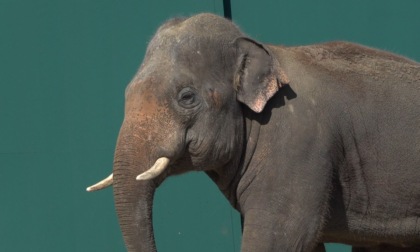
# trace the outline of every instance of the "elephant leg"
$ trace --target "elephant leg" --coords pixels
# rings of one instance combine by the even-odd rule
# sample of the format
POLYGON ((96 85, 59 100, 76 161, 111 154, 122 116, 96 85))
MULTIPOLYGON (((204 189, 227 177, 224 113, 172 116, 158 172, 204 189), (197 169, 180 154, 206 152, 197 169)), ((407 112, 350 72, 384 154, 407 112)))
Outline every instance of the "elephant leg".
POLYGON ((317 234, 319 230, 316 226, 318 226, 321 218, 312 216, 311 214, 310 219, 295 216, 291 217, 287 216, 283 218, 279 219, 279 214, 273 214, 261 209, 252 209, 247 212, 245 219, 242 243, 242 252, 260 252, 283 251, 310 251, 321 252, 325 251, 323 244, 318 244, 316 241, 317 234), (286 219, 286 218, 293 221, 280 221, 286 219))
POLYGON ((352 248, 352 252, 416 252, 420 251, 420 247, 396 247, 388 245, 378 245, 380 246, 366 247, 354 247, 352 248))
POLYGON ((377 248, 378 247, 352 247, 352 252, 373 252, 378 251, 377 248))
MULTIPOLYGON (((329 191, 329 176, 325 175, 327 172, 295 172, 297 168, 284 165, 281 174, 269 174, 274 169, 264 169, 242 195, 242 207, 241 211, 244 216, 244 226, 242 244, 242 252, 249 252, 294 251, 300 251, 304 252, 311 251, 321 251, 318 238, 322 236, 323 226, 328 211, 329 191), (302 181, 312 181, 310 182, 300 182, 302 181), (282 187, 277 186, 279 183, 282 187)), ((309 166, 300 168, 304 171, 310 170, 309 166)), ((317 165, 314 167, 322 167, 322 165, 317 165)))

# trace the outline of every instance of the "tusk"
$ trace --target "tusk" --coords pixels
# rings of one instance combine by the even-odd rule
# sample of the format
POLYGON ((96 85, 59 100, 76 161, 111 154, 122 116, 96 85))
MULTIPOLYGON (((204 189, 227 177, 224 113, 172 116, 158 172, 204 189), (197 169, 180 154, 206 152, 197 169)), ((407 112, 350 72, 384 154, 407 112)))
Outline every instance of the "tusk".
POLYGON ((157 159, 154 165, 148 170, 142 173, 136 177, 136 180, 149 180, 154 178, 161 174, 165 169, 168 165, 170 161, 169 159, 165 157, 160 157, 162 158, 157 159))
POLYGON ((113 173, 106 178, 99 182, 87 188, 86 190, 89 192, 103 189, 112 185, 113 183, 113 173))

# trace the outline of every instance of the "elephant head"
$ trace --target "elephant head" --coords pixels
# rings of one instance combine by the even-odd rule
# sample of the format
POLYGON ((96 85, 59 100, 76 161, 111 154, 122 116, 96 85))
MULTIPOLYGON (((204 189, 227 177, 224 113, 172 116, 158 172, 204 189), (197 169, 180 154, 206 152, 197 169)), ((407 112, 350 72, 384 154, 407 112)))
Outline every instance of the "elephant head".
POLYGON ((287 80, 272 53, 268 48, 248 38, 231 22, 223 18, 210 14, 201 14, 187 19, 174 19, 167 22, 160 27, 148 46, 144 60, 138 72, 125 90, 125 116, 118 138, 115 152, 113 174, 106 179, 87 189, 91 191, 113 184, 116 208, 125 243, 129 251, 155 251, 152 222, 152 205, 155 188, 168 176, 194 170, 207 172, 234 205, 242 155, 246 146, 244 135, 245 120, 243 113, 243 109, 252 110, 254 114, 261 112, 267 102, 287 80))

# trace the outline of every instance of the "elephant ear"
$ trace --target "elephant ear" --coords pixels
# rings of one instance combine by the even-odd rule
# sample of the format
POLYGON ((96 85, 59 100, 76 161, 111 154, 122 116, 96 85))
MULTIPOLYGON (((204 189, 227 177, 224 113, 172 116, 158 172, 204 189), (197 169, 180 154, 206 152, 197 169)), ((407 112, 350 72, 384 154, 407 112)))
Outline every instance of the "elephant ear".
POLYGON ((245 104, 256 113, 260 113, 264 108, 268 100, 278 91, 281 86, 290 83, 285 73, 280 68, 278 61, 272 56, 270 51, 263 45, 248 38, 241 37, 241 38, 236 39, 234 43, 237 49, 238 56, 234 80, 234 86, 237 93, 237 100, 245 104))

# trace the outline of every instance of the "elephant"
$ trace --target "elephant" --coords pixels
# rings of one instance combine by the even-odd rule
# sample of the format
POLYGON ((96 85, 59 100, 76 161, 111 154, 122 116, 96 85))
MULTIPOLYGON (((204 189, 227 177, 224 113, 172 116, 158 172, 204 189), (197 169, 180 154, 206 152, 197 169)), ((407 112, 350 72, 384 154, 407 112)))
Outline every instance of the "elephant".
POLYGON ((420 251, 420 64, 403 56, 349 42, 332 42, 300 46, 278 46, 260 43, 246 35, 231 21, 213 14, 203 13, 186 18, 173 18, 161 25, 149 43, 141 66, 125 90, 124 118, 116 144, 112 175, 87 189, 92 192, 112 185, 117 215, 127 251, 156 251, 152 221, 153 196, 156 188, 169 176, 182 174, 191 171, 203 171, 212 179, 230 203, 243 216, 242 252, 282 251, 324 251, 323 242, 345 243, 353 246, 353 251, 420 251))

